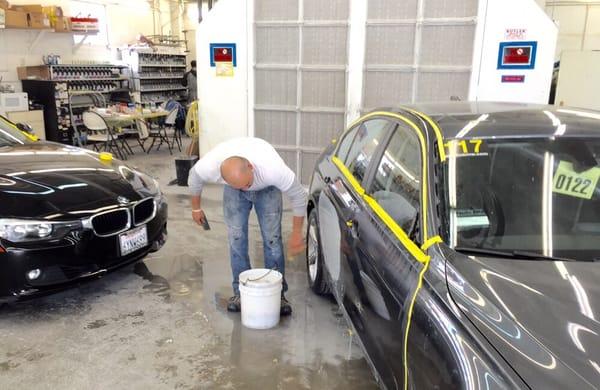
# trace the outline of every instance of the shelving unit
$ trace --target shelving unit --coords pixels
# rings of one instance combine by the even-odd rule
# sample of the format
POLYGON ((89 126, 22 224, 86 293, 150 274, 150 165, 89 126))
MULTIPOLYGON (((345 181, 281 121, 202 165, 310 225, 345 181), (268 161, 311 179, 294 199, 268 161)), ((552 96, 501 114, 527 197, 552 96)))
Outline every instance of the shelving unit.
POLYGON ((133 88, 139 95, 139 103, 145 106, 153 104, 159 104, 171 99, 182 102, 187 99, 187 88, 182 86, 181 82, 186 70, 186 55, 176 48, 167 48, 155 51, 149 48, 131 48, 121 50, 122 59, 131 66, 133 73, 133 88))
POLYGON ((60 64, 18 68, 18 72, 23 86, 23 91, 28 93, 29 98, 44 106, 44 118, 46 126, 46 135, 48 140, 69 144, 73 144, 73 122, 80 123, 82 112, 96 103, 87 95, 76 96, 86 92, 95 92, 105 95, 107 102, 113 94, 124 93, 128 94, 131 86, 130 74, 128 66, 104 64, 60 64), (72 117, 69 111, 69 99, 72 94, 71 105, 73 112, 72 117))

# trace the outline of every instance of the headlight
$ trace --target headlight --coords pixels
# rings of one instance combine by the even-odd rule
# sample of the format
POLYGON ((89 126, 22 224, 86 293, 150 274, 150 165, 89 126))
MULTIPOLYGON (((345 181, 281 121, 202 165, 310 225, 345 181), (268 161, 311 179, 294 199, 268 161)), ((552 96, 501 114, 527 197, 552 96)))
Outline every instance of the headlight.
POLYGON ((73 229, 81 226, 81 222, 58 222, 36 221, 13 219, 0 219, 0 238, 4 239, 11 242, 26 242, 62 238, 73 229))
POLYGON ((137 172, 138 176, 143 184, 144 189, 139 191, 146 192, 149 196, 153 196, 155 200, 159 203, 162 198, 162 193, 158 181, 150 176, 140 172, 137 172))
POLYGON ((124 179, 128 181, 136 191, 140 192, 144 197, 148 196, 152 196, 158 203, 162 198, 162 193, 158 181, 152 177, 144 173, 134 169, 132 169, 124 165, 119 167, 119 171, 124 179))

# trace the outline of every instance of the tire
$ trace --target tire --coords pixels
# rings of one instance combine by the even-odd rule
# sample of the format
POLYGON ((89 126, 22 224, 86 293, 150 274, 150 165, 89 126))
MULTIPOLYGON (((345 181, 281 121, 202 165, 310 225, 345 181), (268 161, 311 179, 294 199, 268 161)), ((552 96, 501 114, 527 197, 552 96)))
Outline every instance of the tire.
POLYGON ((313 292, 319 295, 326 295, 330 293, 330 290, 325 276, 324 267, 319 229, 317 210, 313 209, 309 214, 307 226, 307 248, 306 246, 307 276, 309 286, 313 292))

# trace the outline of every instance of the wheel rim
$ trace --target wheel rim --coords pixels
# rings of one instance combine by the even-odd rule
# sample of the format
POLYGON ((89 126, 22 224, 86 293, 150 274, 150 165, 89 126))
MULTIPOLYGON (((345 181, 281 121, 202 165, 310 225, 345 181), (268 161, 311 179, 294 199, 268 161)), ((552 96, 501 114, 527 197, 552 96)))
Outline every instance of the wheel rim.
POLYGON ((308 241, 308 252, 307 257, 309 276, 311 281, 314 282, 317 276, 319 256, 319 248, 317 236, 316 225, 313 218, 310 224, 309 228, 308 241))

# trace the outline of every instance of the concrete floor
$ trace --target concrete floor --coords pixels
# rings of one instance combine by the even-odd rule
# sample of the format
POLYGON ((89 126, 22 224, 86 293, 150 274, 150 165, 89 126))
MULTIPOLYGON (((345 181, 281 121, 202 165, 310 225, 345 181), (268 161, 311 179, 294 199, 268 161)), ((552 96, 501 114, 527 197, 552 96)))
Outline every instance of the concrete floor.
MULTIPOLYGON (((213 389, 370 389, 376 387, 369 368, 333 300, 314 295, 307 287, 304 255, 286 261, 287 278, 290 288, 287 296, 293 307, 293 316, 283 319, 277 328, 263 332, 242 327, 239 314, 228 313, 224 307, 231 292, 231 278, 225 229, 222 220, 221 188, 213 186, 205 192, 203 205, 213 230, 205 232, 191 221, 187 188, 167 185, 175 176, 174 159, 162 150, 149 156, 139 153, 127 162, 159 178, 170 207, 169 238, 165 247, 134 267, 127 268, 53 296, 0 308, 0 389, 213 389)), ((262 247, 257 223, 254 217, 250 225, 251 255, 254 266, 262 266, 262 247)), ((290 230, 291 214, 287 208, 284 217, 284 233, 290 230)))

